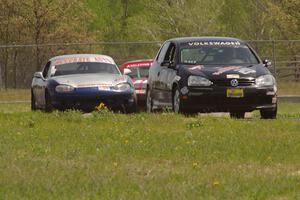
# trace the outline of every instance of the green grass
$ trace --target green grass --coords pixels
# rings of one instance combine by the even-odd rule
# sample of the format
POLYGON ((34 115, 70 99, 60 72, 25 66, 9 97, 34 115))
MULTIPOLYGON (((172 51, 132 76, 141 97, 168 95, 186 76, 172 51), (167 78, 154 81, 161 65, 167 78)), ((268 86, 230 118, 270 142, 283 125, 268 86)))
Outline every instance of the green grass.
POLYGON ((16 90, 14 89, 8 89, 10 90, 0 90, 0 102, 3 101, 29 101, 30 99, 30 90, 28 89, 20 89, 16 90))
POLYGON ((300 82, 287 82, 279 81, 278 84, 278 95, 300 95, 300 82))
POLYGON ((227 117, 200 116, 189 118, 171 113, 126 115, 101 112, 84 115, 78 112, 56 112, 49 114, 41 112, 29 112, 29 104, 0 105, 0 199, 300 199, 300 104, 292 103, 285 103, 280 105, 278 120, 260 120, 256 114, 249 120, 233 120, 227 117))

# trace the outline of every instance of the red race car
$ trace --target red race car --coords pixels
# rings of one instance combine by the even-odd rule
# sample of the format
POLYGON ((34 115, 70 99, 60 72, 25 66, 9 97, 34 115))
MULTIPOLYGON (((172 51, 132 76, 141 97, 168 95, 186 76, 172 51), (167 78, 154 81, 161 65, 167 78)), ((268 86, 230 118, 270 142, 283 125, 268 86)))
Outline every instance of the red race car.
POLYGON ((130 61, 123 64, 119 67, 121 72, 122 72, 126 75, 130 76, 132 78, 135 88, 136 91, 138 104, 144 106, 146 98, 146 89, 148 76, 149 72, 149 69, 154 61, 151 59, 146 59, 148 60, 140 60, 130 61))

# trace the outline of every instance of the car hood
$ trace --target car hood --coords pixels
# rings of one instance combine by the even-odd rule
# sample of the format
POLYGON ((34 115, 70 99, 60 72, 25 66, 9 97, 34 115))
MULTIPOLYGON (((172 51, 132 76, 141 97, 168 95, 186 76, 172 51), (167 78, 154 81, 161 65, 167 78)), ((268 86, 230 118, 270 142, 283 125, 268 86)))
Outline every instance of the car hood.
POLYGON ((128 82, 128 77, 123 75, 115 74, 78 74, 74 75, 68 75, 62 76, 52 77, 52 80, 56 81, 59 84, 63 84, 70 85, 74 87, 89 87, 103 85, 109 86, 113 86, 119 83, 124 82, 128 82))
POLYGON ((148 82, 147 78, 134 78, 132 79, 135 89, 146 89, 147 87, 147 82, 148 82))
POLYGON ((225 65, 221 66, 219 65, 215 66, 209 65, 181 65, 179 69, 183 70, 184 74, 193 75, 203 76, 208 78, 211 79, 217 79, 236 78, 246 78, 250 77, 255 78, 262 75, 268 74, 270 73, 268 69, 266 68, 261 64, 257 64, 255 65, 225 65))

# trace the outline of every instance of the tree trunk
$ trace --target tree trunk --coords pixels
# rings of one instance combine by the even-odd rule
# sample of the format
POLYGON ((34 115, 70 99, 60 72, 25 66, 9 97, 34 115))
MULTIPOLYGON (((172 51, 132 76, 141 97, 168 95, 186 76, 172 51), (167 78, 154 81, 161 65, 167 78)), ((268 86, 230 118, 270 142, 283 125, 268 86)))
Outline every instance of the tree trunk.
POLYGON ((3 87, 2 74, 2 64, 0 61, 0 91, 3 87))

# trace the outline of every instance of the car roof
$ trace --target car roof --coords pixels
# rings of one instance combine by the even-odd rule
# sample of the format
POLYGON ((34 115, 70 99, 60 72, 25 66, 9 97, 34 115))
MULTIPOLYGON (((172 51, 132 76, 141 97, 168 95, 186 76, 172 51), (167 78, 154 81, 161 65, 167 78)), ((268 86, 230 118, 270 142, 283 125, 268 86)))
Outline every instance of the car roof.
POLYGON ((237 42, 246 43, 242 40, 237 38, 227 37, 219 37, 213 36, 215 37, 183 37, 173 38, 166 41, 181 43, 191 42, 200 41, 208 42, 212 41, 229 42, 235 41, 237 42))
POLYGON ((52 61, 50 62, 62 59, 71 58, 75 58, 79 57, 81 58, 85 58, 100 57, 98 56, 102 57, 106 57, 112 60, 113 61, 114 61, 110 56, 98 54, 70 54, 68 55, 63 55, 54 57, 49 60, 50 61, 52 61))

